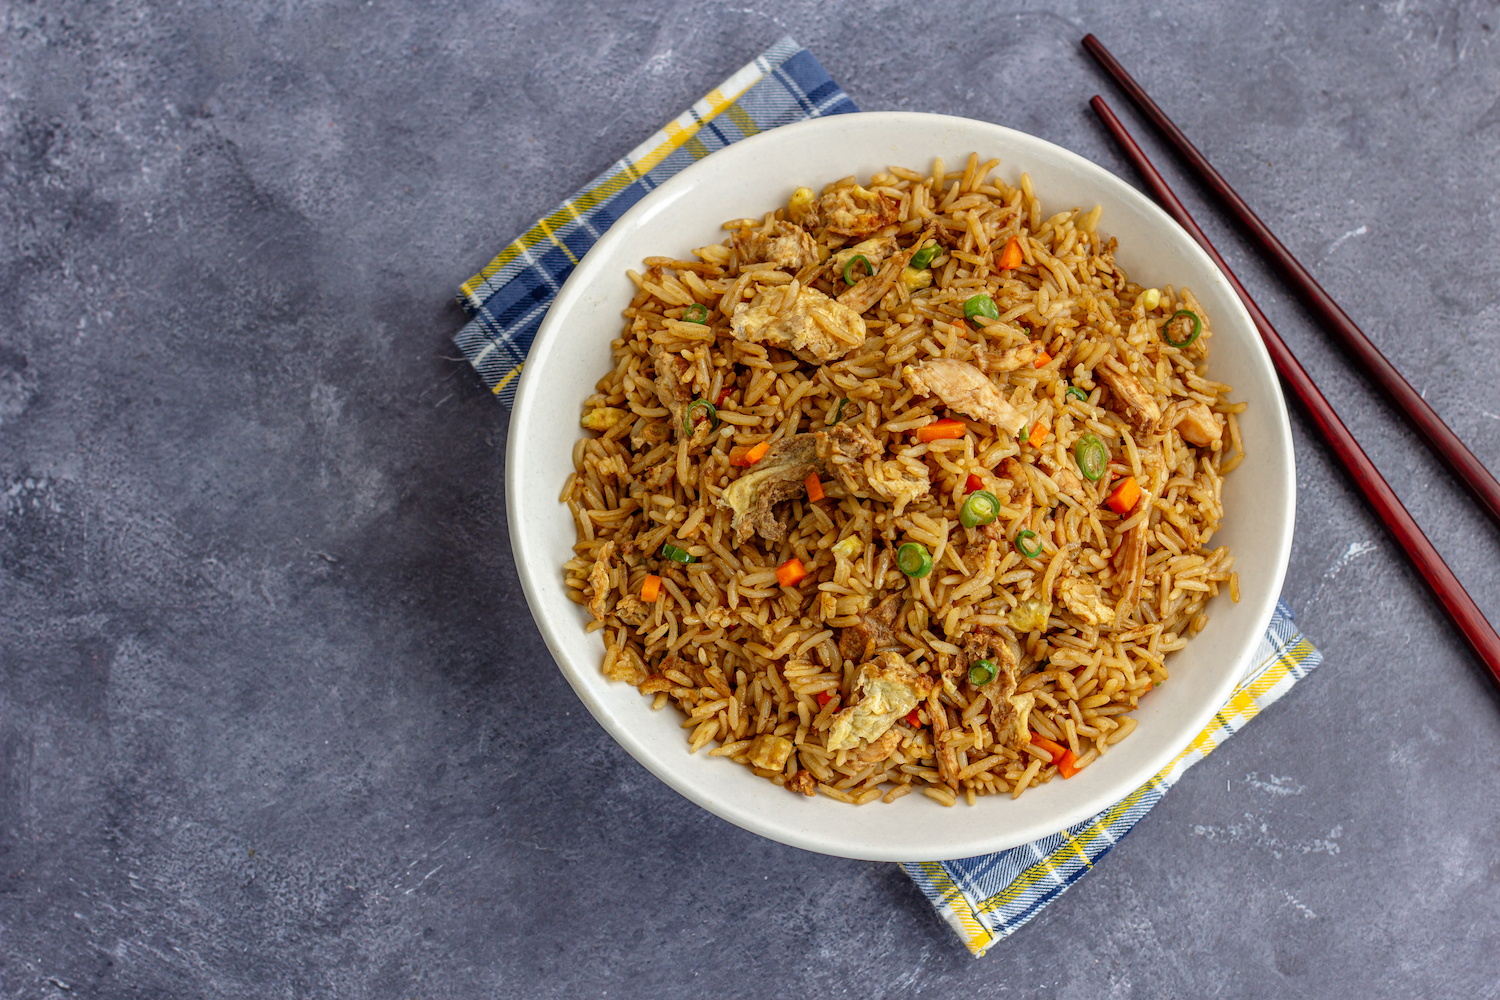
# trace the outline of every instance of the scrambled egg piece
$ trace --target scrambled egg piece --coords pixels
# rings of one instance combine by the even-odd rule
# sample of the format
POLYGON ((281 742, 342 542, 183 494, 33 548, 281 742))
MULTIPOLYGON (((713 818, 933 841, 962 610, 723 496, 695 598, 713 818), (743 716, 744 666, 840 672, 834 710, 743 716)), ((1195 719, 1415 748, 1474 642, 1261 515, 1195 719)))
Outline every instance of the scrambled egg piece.
POLYGON ((583 428, 601 432, 605 431, 631 416, 628 410, 605 406, 598 406, 583 414, 580 423, 583 428))
POLYGON ((933 283, 932 271, 928 268, 916 269, 908 266, 902 270, 902 277, 907 289, 908 293, 930 287, 933 283))
POLYGON ((1081 620, 1089 624, 1097 624, 1110 625, 1114 620, 1114 609, 1100 598, 1097 588, 1093 583, 1073 578, 1065 578, 1058 581, 1056 591, 1066 607, 1081 620))
POLYGON ((866 337, 866 325, 860 314, 816 290, 794 282, 786 285, 759 286, 754 300, 737 305, 731 318, 731 329, 737 339, 783 348, 809 364, 825 364, 842 358, 861 345, 866 337))
POLYGON ((793 749, 792 741, 768 733, 757 736, 748 749, 747 754, 749 760, 754 766, 770 770, 781 770, 785 765, 793 749))
POLYGON ((812 209, 815 199, 814 192, 808 187, 798 187, 793 193, 788 203, 787 212, 787 218, 794 223, 801 223, 812 209))
POLYGON ((896 653, 886 652, 860 667, 855 679, 855 691, 860 696, 857 703, 836 713, 832 718, 826 744, 828 750, 853 749, 860 741, 873 742, 881 738, 895 723, 913 710, 932 690, 934 683, 932 678, 918 672, 896 653))
POLYGON ((1020 633, 1045 630, 1050 614, 1050 604, 1039 598, 1032 598, 1018 604, 1008 615, 1007 621, 1011 628, 1020 633))

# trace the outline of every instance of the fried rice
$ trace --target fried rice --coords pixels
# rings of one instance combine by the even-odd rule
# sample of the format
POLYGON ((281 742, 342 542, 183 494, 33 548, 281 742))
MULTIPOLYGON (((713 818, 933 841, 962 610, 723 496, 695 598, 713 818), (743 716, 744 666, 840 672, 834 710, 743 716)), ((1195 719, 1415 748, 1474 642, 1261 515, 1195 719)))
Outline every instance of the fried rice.
POLYGON ((1168 677, 1168 656, 1205 627, 1208 602, 1223 588, 1239 600, 1231 553, 1208 545, 1222 518, 1222 479, 1244 456, 1231 388, 1206 377, 1211 322, 1188 289, 1143 288, 1127 280, 1099 226, 1101 208, 1044 215, 1027 174, 1012 188, 974 155, 961 171, 886 168, 863 185, 851 176, 815 192, 803 187, 764 218, 731 220, 725 242, 643 262, 608 371, 583 406, 581 437, 562 494, 578 529, 565 583, 603 639, 602 672, 677 710, 688 750, 726 758, 790 790, 859 804, 920 791, 946 806, 1078 774, 1136 728, 1131 711, 1168 677))

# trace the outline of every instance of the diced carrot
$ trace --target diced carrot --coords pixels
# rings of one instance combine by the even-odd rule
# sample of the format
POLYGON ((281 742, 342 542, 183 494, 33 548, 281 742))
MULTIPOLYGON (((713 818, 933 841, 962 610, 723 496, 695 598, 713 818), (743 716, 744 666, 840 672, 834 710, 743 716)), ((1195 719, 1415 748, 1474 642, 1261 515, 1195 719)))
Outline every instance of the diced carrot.
POLYGON ((806 491, 809 501, 815 502, 823 500, 825 496, 824 490, 818 477, 817 473, 810 473, 805 482, 806 491))
POLYGON ((1060 774, 1066 779, 1068 779, 1075 775, 1081 769, 1076 764, 1076 759, 1071 749, 1066 749, 1059 758, 1054 760, 1060 774))
POLYGON ((1121 481, 1110 494, 1106 501, 1108 506, 1117 513, 1121 515, 1127 514, 1134 509, 1141 496, 1141 490, 1135 478, 1130 476, 1121 481))
POLYGON ((808 575, 806 569, 798 558, 792 557, 776 568, 775 573, 779 586, 788 587, 794 586, 808 575))
POLYGON ((1049 430, 1046 426, 1038 422, 1032 426, 1031 432, 1027 440, 1032 447, 1040 447, 1047 437, 1049 430))
POLYGON ((911 727, 920 727, 920 720, 917 708, 914 709, 905 716, 905 720, 911 727))
POLYGON ((998 260, 999 270, 1005 270, 1017 268, 1023 263, 1024 258, 1018 242, 1013 236, 1007 242, 998 260))
POLYGON ((1035 745, 1047 751, 1055 762, 1061 758, 1065 752, 1065 748, 1058 744, 1041 736, 1034 732, 1030 732, 1030 742, 1035 745))
POLYGON ((1042 351, 1033 363, 1034 368, 1039 369, 1049 363, 1053 359, 1046 351, 1042 351))
POLYGON ((816 699, 820 707, 826 706, 831 701, 833 696, 828 691, 823 691, 816 694, 816 699))
POLYGON ((753 446, 736 446, 731 450, 729 458, 730 464, 736 466, 751 466, 763 458, 769 449, 769 442, 763 441, 753 446))
POLYGON ((966 479, 964 492, 967 494, 983 489, 984 483, 978 474, 970 473, 966 479))
POLYGON ((962 421, 950 418, 945 418, 916 429, 915 436, 919 442, 929 442, 941 439, 958 439, 963 437, 967 429, 967 425, 962 421))
POLYGON ((640 594, 640 599, 647 604, 655 603, 660 593, 662 581, 661 577, 656 575, 647 575, 643 581, 640 594))

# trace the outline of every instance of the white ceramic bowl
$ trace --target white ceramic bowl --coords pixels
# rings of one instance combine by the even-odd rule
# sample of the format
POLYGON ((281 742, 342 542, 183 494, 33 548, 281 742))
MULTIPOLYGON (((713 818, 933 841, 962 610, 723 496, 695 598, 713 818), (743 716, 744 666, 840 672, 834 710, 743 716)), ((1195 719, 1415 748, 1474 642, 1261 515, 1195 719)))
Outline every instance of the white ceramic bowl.
POLYGON ((1089 817, 1132 791, 1172 759, 1220 708, 1249 663, 1281 588, 1293 530, 1295 486, 1292 446, 1285 406, 1269 357, 1231 288, 1201 249, 1149 199, 1102 168, 1056 145, 994 124, 937 115, 896 112, 843 115, 789 125, 739 142, 686 169, 636 204, 590 251, 561 290, 529 353, 513 410, 508 444, 506 493, 516 565, 533 615, 563 674, 600 724, 644 766, 687 798, 734 824, 789 845, 836 856, 885 861, 941 860, 978 855, 1029 842, 1089 817), (652 255, 688 256, 689 249, 724 239, 723 220, 757 216, 784 203, 796 185, 818 187, 846 175, 867 176, 891 163, 924 170, 940 154, 951 169, 961 169, 971 152, 1001 159, 999 174, 1012 184, 1028 171, 1046 213, 1103 204, 1101 230, 1119 238, 1118 259, 1134 281, 1191 288, 1212 318, 1211 377, 1234 385, 1233 398, 1251 403, 1239 420, 1249 456, 1225 482, 1225 522, 1213 544, 1230 544, 1240 577, 1241 601, 1235 605, 1224 592, 1212 602, 1208 627, 1168 661, 1172 679, 1142 701, 1136 731, 1072 780, 1053 780, 1013 801, 1006 795, 946 808, 920 794, 857 808, 825 797, 794 795, 726 760, 688 754, 677 712, 650 710, 650 699, 600 675, 601 638, 584 632, 588 614, 565 596, 561 566, 570 556, 575 533, 568 510, 556 499, 570 468, 581 403, 611 366, 609 342, 622 328, 621 312, 634 291, 624 271, 652 255))

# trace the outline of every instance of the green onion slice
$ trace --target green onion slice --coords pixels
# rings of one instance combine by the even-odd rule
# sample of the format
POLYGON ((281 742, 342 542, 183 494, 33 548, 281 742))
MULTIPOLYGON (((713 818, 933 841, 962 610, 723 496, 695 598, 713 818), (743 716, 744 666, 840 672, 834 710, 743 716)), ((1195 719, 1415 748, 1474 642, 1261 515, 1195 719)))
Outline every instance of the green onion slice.
POLYGON ((933 567, 933 560, 926 547, 919 543, 913 542, 908 542, 899 547, 896 560, 898 568, 907 576, 917 578, 923 577, 930 573, 933 567))
POLYGON ((717 430, 720 424, 716 408, 712 403, 705 399, 696 399, 687 408, 684 418, 684 425, 685 433, 690 437, 694 431, 695 414, 701 411, 712 421, 711 431, 717 430))
POLYGON ((694 303, 685 312, 681 321, 692 323, 705 324, 709 313, 708 307, 700 303, 694 303))
POLYGON ((1098 481, 1105 473, 1109 457, 1108 449, 1095 434, 1084 434, 1077 442, 1074 449, 1075 460, 1081 473, 1091 481, 1098 481))
POLYGON ((1184 348, 1192 344, 1198 337, 1202 330, 1202 320, 1196 313, 1182 308, 1173 314, 1162 327, 1162 335, 1164 340, 1173 347, 1184 348), (1169 332, 1171 325, 1181 317, 1191 318, 1193 324, 1192 331, 1182 342, 1173 340, 1169 332))
POLYGON ((986 294, 977 294, 964 302, 964 315, 967 320, 973 320, 977 315, 990 319, 999 319, 998 309, 991 297, 986 294))
POLYGON ((675 561, 684 564, 689 564, 696 561, 696 557, 683 550, 669 543, 664 543, 660 552, 661 557, 675 561))
POLYGON ((1027 558, 1036 558, 1042 554, 1043 549, 1042 542, 1038 539, 1034 549, 1028 549, 1024 542, 1028 538, 1037 539, 1037 533, 1029 529, 1023 529, 1016 534, 1015 544, 1018 550, 1027 558))
POLYGON ((851 270, 857 262, 863 264, 867 275, 873 275, 874 273, 872 264, 866 256, 862 254, 855 254, 846 261, 843 271, 843 275, 844 279, 848 285, 852 285, 856 283, 856 279, 851 275, 851 270))
POLYGON ((924 269, 929 267, 933 259, 941 253, 941 247, 935 244, 918 250, 912 257, 909 266, 915 269, 924 269))
POLYGON ((1088 400, 1088 394, 1081 389, 1075 386, 1070 386, 1065 393, 1065 399, 1069 397, 1077 398, 1085 402, 1088 400))
POLYGON ((987 525, 995 521, 999 513, 1000 503, 996 495, 986 490, 978 490, 967 497, 960 510, 959 517, 961 524, 966 528, 974 528, 978 526, 987 525))
POLYGON ((996 673, 994 660, 985 659, 977 662, 969 668, 968 677, 971 684, 977 687, 987 683, 993 679, 996 673))
POLYGON ((847 397, 840 400, 836 409, 830 411, 828 416, 825 419, 825 425, 830 426, 835 425, 841 421, 844 408, 848 401, 847 397))

